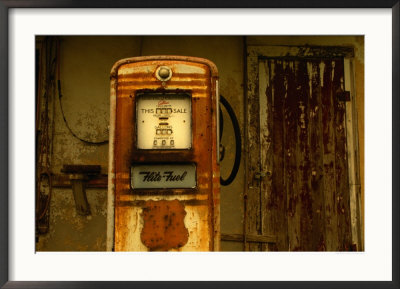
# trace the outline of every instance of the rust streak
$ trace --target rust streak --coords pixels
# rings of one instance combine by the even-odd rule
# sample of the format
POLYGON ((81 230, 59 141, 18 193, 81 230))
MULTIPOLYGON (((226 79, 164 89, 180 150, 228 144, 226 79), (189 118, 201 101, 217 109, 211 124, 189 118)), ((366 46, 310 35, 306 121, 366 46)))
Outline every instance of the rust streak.
MULTIPOLYGON (((275 249, 276 250, 288 251, 287 232, 287 218, 286 209, 287 195, 284 186, 284 152, 283 148, 285 131, 284 130, 283 107, 286 90, 285 73, 281 64, 275 66, 274 89, 274 94, 270 88, 269 91, 269 101, 271 105, 272 133, 272 138, 273 142, 272 149, 272 166, 273 170, 272 177, 272 193, 267 203, 274 212, 274 216, 271 217, 276 234, 278 238, 275 249)), ((270 69, 273 67, 270 63, 270 69)))
MULTIPOLYGON (((118 206, 125 207, 143 207, 146 205, 146 201, 142 200, 136 200, 134 201, 118 201, 117 204, 118 206)), ((181 203, 186 206, 206 206, 208 205, 208 201, 207 200, 189 199, 191 200, 180 200, 181 203)))
POLYGON ((321 94, 320 66, 318 61, 313 61, 310 69, 311 87, 310 110, 310 142, 311 148, 310 152, 311 172, 311 184, 312 206, 313 222, 312 220, 313 231, 312 246, 314 250, 321 251, 325 251, 326 249, 325 241, 326 237, 325 232, 325 217, 324 186, 323 188, 324 181, 322 147, 322 123, 321 94))
MULTIPOLYGON (((151 79, 156 80, 156 77, 151 73, 136 72, 132 73, 122 74, 118 75, 118 80, 123 82, 126 80, 139 78, 146 79, 151 79)), ((179 73, 173 72, 173 75, 174 79, 182 80, 186 80, 184 79, 190 80, 198 78, 203 78, 205 74, 195 73, 179 73)))

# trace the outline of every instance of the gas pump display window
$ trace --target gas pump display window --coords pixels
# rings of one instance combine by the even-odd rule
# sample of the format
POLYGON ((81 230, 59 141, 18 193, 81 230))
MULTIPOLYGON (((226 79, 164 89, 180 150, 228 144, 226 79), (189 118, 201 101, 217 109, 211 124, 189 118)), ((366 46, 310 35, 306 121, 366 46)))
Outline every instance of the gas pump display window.
POLYGON ((137 95, 136 99, 137 149, 190 149, 192 145, 191 114, 191 96, 186 93, 167 94, 147 93, 137 95))

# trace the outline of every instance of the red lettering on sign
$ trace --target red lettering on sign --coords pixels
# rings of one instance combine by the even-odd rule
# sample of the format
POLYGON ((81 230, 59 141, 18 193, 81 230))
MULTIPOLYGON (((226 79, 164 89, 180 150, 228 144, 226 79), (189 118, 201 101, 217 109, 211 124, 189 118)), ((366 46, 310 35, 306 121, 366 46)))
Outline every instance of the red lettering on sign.
POLYGON ((169 104, 169 102, 165 100, 160 100, 158 103, 159 106, 169 104))

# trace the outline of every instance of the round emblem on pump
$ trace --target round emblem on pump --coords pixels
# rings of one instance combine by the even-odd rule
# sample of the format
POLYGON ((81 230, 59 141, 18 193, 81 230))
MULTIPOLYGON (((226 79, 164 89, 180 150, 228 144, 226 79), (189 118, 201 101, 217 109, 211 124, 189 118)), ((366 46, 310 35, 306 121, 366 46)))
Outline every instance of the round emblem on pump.
POLYGON ((156 72, 156 76, 158 80, 163 81, 168 81, 172 76, 172 72, 170 68, 166 66, 161 66, 157 68, 156 72))

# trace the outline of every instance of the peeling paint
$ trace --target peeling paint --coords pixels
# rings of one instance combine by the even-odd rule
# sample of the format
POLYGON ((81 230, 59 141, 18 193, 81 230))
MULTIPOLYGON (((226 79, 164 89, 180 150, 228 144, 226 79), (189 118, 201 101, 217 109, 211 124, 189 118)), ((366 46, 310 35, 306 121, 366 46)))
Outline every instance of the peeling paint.
POLYGON ((319 65, 320 74, 319 78, 321 83, 321 88, 324 87, 324 76, 325 64, 322 60, 319 65))
MULTIPOLYGON (((340 251, 349 249, 349 224, 342 218, 349 213, 348 203, 349 199, 342 184, 346 184, 345 177, 347 166, 343 163, 347 158, 342 140, 344 136, 343 106, 335 97, 336 86, 341 85, 340 59, 327 62, 300 60, 276 61, 274 78, 268 70, 260 70, 260 79, 270 78, 268 83, 272 87, 266 89, 266 100, 259 103, 268 108, 266 113, 260 113, 260 129, 262 170, 267 170, 272 167, 272 178, 261 179, 261 193, 267 201, 266 211, 260 207, 261 217, 263 234, 278 234, 278 245, 267 247, 273 250, 319 250, 340 251), (265 139, 273 130, 272 141, 273 152, 265 143, 265 139), (286 203, 279 203, 277 196, 281 194, 280 200, 286 199, 286 203), (270 112, 274 115, 273 119, 267 119, 270 112), (267 161, 273 157, 273 163, 267 161), (284 154, 279 150, 282 146, 284 154), (275 212, 274 207, 279 208, 275 212), (289 242, 285 242, 286 237, 289 242)), ((269 68, 275 60, 269 58, 263 66, 269 68)), ((256 209, 257 204, 253 202, 252 209, 256 209)), ((260 86, 265 85, 261 80, 260 86)), ((256 105, 251 103, 251 107, 256 105)))

